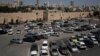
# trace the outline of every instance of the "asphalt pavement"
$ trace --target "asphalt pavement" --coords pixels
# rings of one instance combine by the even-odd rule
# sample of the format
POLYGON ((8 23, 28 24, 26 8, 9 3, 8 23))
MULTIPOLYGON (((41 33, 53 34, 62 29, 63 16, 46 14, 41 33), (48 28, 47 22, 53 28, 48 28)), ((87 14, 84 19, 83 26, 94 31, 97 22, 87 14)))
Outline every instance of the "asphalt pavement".
MULTIPOLYGON (((0 35, 0 56, 30 56, 30 48, 32 44, 33 43, 25 42, 22 44, 10 44, 10 40, 13 38, 20 37, 20 38, 24 38, 24 36, 26 33, 26 31, 24 31, 24 27, 25 26, 21 25, 16 28, 14 26, 14 34, 12 35, 4 34, 6 35, 0 35), (21 34, 16 34, 16 30, 19 29, 21 30, 21 34)), ((88 48, 88 50, 81 50, 80 53, 72 53, 71 52, 72 56, 100 56, 100 46, 96 46, 93 48, 88 48)), ((51 36, 47 39, 50 43, 50 41, 54 41, 67 40, 67 38, 70 38, 71 36, 77 34, 75 33, 76 34, 72 33, 74 34, 70 33, 64 33, 60 32, 60 37, 57 37, 51 36)), ((35 42, 38 44, 39 48, 40 49, 42 45, 42 43, 44 39, 40 40, 35 42)), ((60 54, 59 54, 59 56, 64 56, 60 54)), ((89 32, 88 30, 87 33, 89 32)), ((77 32, 80 33, 82 32, 77 32)), ((86 33, 85 31, 84 33, 86 33)))

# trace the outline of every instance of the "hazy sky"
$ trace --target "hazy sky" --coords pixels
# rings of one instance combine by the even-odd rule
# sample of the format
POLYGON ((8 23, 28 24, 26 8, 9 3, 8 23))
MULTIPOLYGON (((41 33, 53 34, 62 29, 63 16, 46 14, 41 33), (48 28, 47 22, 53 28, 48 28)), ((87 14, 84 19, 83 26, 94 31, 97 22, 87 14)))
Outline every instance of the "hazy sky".
MULTIPOLYGON (((83 4, 90 5, 100 5, 100 0, 73 0, 76 6, 77 5, 85 5, 83 4)), ((50 4, 60 4, 61 2, 65 5, 69 5, 71 0, 48 0, 50 4)), ((30 5, 34 5, 36 2, 36 0, 22 0, 24 4, 25 4, 28 5, 26 4, 30 5)), ((0 2, 5 3, 9 2, 13 2, 15 0, 0 0, 0 2)), ((40 4, 42 4, 47 0, 39 0, 40 2, 40 4)))

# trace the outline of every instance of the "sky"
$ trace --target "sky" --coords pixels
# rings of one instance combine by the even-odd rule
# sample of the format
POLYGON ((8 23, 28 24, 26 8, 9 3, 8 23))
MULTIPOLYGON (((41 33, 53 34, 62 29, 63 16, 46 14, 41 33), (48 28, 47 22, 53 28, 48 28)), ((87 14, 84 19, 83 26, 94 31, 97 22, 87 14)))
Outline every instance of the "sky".
MULTIPOLYGON (((100 5, 100 0, 73 0, 75 5, 100 5)), ((49 2, 49 4, 61 4, 61 3, 65 5, 65 6, 70 4, 70 1, 72 0, 48 0, 49 2)), ((36 0, 20 0, 24 2, 22 3, 25 5, 34 5, 36 2, 36 0)), ((14 0, 0 0, 0 3, 5 3, 14 2, 14 0)), ((43 6, 43 3, 47 0, 39 0, 41 6, 42 4, 43 6)))

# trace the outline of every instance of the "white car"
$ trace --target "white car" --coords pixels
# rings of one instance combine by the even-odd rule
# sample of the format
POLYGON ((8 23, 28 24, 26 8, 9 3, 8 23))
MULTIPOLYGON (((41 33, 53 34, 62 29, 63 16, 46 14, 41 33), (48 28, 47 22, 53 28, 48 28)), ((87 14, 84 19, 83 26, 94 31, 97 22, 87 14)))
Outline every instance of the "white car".
POLYGON ((72 36, 70 40, 75 43, 79 42, 78 41, 76 37, 77 36, 72 36))
POLYGON ((91 33, 89 33, 88 36, 90 38, 96 38, 94 37, 96 36, 91 33))
POLYGON ((44 31, 43 31, 39 33, 43 35, 48 35, 48 32, 44 31))
POLYGON ((79 41, 77 44, 78 48, 81 49, 86 49, 87 47, 83 41, 79 41))
POLYGON ((37 56, 38 52, 34 50, 35 51, 31 51, 31 56, 37 55, 35 56, 37 56))
POLYGON ((69 42, 68 47, 69 50, 73 52, 79 52, 79 49, 78 49, 76 44, 73 42, 69 42))
POLYGON ((52 30, 47 30, 46 32, 49 34, 53 34, 55 32, 52 30))
POLYGON ((46 40, 44 40, 42 45, 42 49, 44 49, 48 50, 48 41, 46 40))
POLYGON ((3 29, 1 28, 0 28, 1 31, 3 29))
POLYGON ((23 40, 19 38, 15 38, 11 40, 10 43, 14 43, 21 44, 23 43, 23 40))
POLYGON ((8 30, 8 34, 11 35, 13 34, 13 29, 9 29, 11 30, 8 30))
POLYGON ((84 39, 87 39, 89 37, 87 36, 83 36, 84 39))
POLYGON ((27 30, 30 28, 27 26, 25 26, 24 29, 27 30))
POLYGON ((32 32, 34 30, 28 29, 27 32, 32 32))
POLYGON ((30 51, 31 55, 32 56, 37 56, 38 54, 38 45, 35 43, 33 43, 30 50, 31 52, 30 51))
POLYGON ((95 45, 98 45, 99 44, 97 40, 95 39, 97 38, 91 38, 91 39, 95 45))
POLYGON ((48 53, 48 51, 46 50, 41 50, 41 52, 40 56, 49 56, 48 53))
POLYGON ((81 34, 80 34, 76 35, 76 36, 79 41, 83 41, 84 39, 81 34))
POLYGON ((17 30, 16 34, 20 34, 21 32, 21 30, 17 30))

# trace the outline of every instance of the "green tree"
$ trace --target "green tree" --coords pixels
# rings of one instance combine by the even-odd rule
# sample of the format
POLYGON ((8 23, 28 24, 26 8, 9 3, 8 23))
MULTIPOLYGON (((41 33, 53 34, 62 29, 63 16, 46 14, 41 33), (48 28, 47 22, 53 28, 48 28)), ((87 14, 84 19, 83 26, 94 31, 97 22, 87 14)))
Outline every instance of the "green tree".
POLYGON ((29 21, 27 20, 23 23, 27 23, 29 21))
POLYGON ((93 14, 93 16, 98 17, 100 14, 100 12, 98 11, 94 11, 93 14))
POLYGON ((19 20, 17 18, 16 20, 16 24, 19 24, 19 20))
POLYGON ((11 18, 10 24, 14 25, 12 24, 14 24, 14 20, 12 19, 11 18))

